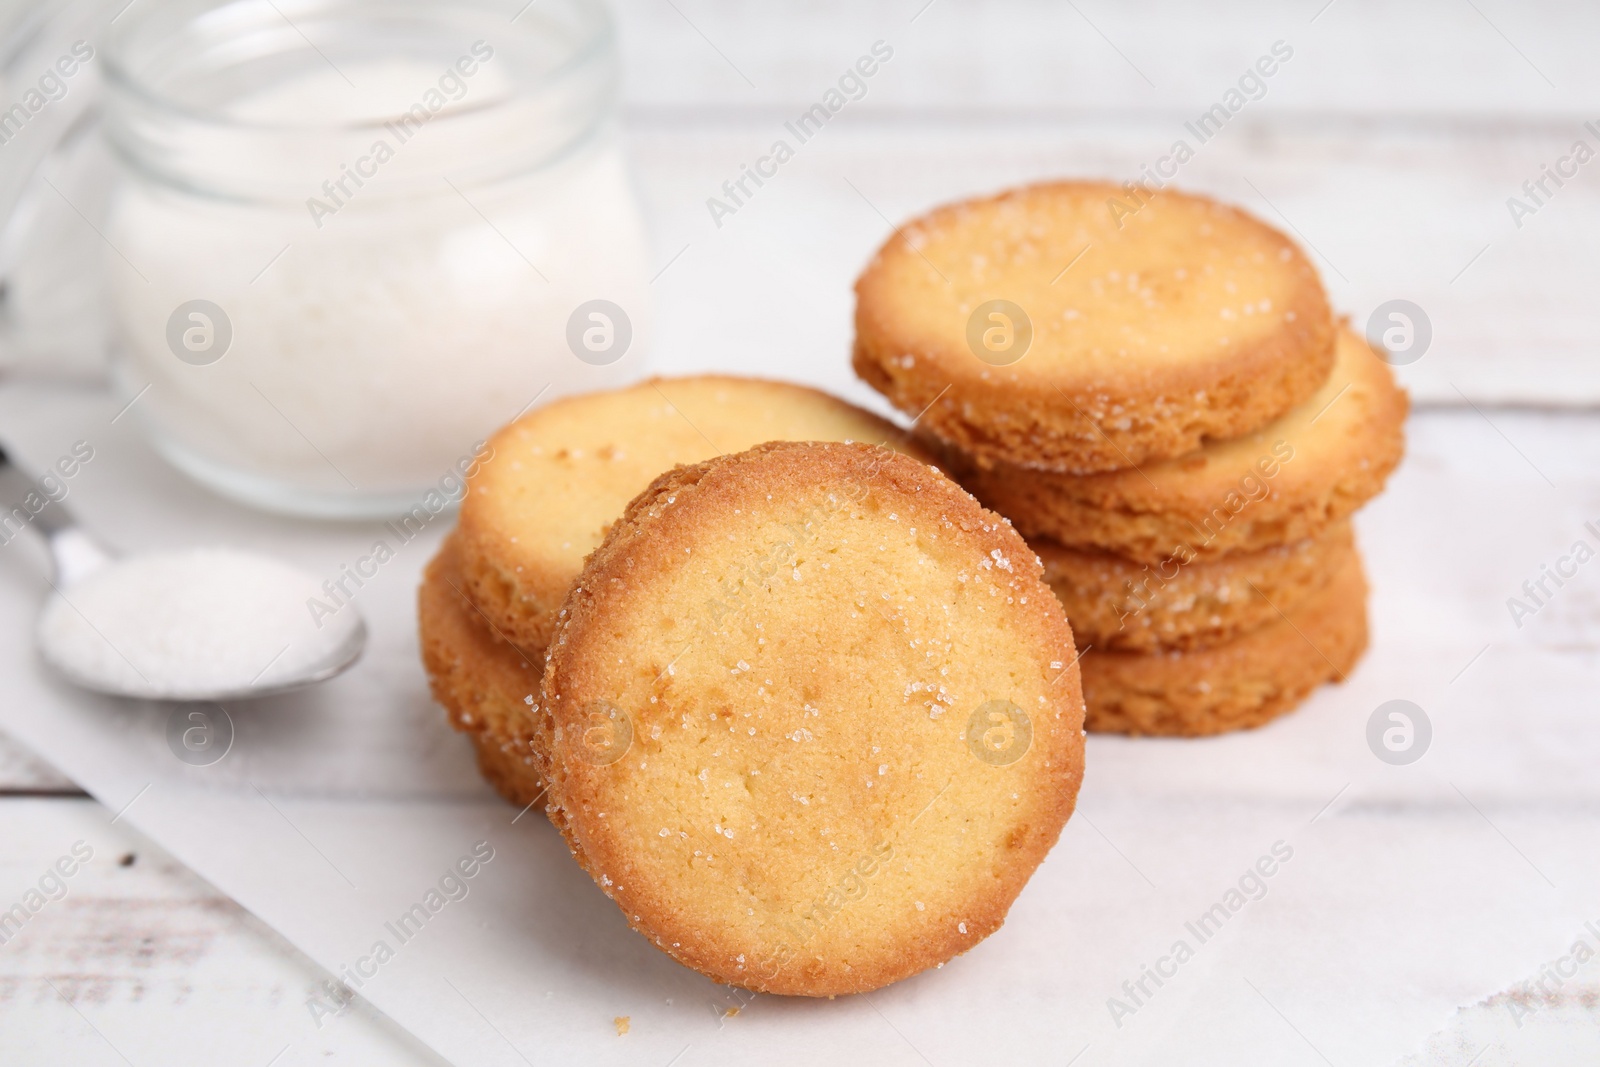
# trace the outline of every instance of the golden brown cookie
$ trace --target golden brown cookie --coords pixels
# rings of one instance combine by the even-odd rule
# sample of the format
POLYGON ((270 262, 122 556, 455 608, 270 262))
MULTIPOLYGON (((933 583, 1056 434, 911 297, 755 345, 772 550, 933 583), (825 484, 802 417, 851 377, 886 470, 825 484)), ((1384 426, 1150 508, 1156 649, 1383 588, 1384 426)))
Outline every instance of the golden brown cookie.
POLYGON ((1388 367, 1356 333, 1342 329, 1334 372, 1314 397, 1273 423, 1236 440, 1212 443, 1190 455, 1137 468, 1085 476, 1057 475, 1010 466, 984 470, 950 449, 940 454, 943 464, 986 505, 1008 516, 1022 533, 1075 547, 1103 549, 1154 566, 1187 551, 1201 558, 1254 551, 1311 537, 1347 516, 1379 492, 1403 454, 1408 399, 1388 367))
POLYGON ((1043 539, 1029 540, 1043 564, 1045 579, 1062 602, 1080 647, 1138 652, 1172 649, 1190 650, 1218 645, 1280 619, 1279 611, 1291 611, 1340 572, 1355 549, 1348 521, 1340 521, 1317 536, 1289 544, 1204 561, 1182 552, 1157 565, 1140 564, 1104 551, 1068 549, 1043 539))
POLYGON ((674 379, 654 379, 625 389, 570 397, 533 410, 491 437, 489 456, 470 479, 459 520, 464 588, 500 631, 531 654, 542 654, 555 624, 555 614, 588 553, 600 544, 605 528, 654 477, 675 464, 695 462, 772 440, 855 440, 919 452, 905 443, 903 432, 885 420, 819 391, 787 382, 709 375, 674 379))
POLYGON ((860 376, 931 432, 961 449, 981 466, 998 463, 1072 473, 1104 471, 1183 455, 1214 439, 1238 437, 1270 422, 1317 391, 1333 365, 1334 323, 1317 273, 1293 241, 1244 212, 1198 196, 1165 191, 1132 198, 1118 186, 1096 182, 1056 182, 942 207, 908 224, 882 247, 858 281, 854 368, 860 376))
POLYGON ((1081 699, 1069 626, 1021 537, 937 470, 887 449, 836 443, 772 443, 663 474, 626 509, 573 586, 547 660, 544 697, 556 724, 551 799, 574 854, 634 926, 673 957, 718 981, 774 993, 826 996, 874 989, 950 959, 993 932, 1071 813, 1082 773, 1081 699))
POLYGON ((1141 735, 1198 736, 1258 726, 1295 707, 1319 685, 1333 678, 1342 682, 1367 646, 1366 583, 1358 554, 1352 552, 1332 581, 1273 623, 1206 650, 1145 653, 1090 650, 1080 660, 1087 711, 1087 728, 1092 731, 1141 735))
POLYGON ((495 637, 487 622, 461 591, 458 544, 452 533, 426 568, 418 595, 419 633, 422 656, 435 700, 446 709, 452 726, 468 735, 474 743, 480 769, 492 786, 513 805, 528 806, 543 795, 552 726, 538 704, 543 663, 495 637))

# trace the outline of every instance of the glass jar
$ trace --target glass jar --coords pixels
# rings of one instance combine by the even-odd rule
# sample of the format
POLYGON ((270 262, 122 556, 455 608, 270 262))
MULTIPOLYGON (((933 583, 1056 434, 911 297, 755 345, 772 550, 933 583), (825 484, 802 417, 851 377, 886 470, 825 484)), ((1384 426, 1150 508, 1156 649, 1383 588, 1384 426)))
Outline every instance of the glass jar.
POLYGON ((107 281, 119 337, 113 380, 161 453, 184 472, 226 495, 268 509, 328 517, 402 513, 473 460, 476 444, 538 400, 619 383, 640 371, 649 321, 646 241, 615 127, 618 70, 613 30, 601 6, 589 0, 297 0, 179 0, 131 7, 112 25, 104 56, 103 125, 118 166, 105 225, 107 281))

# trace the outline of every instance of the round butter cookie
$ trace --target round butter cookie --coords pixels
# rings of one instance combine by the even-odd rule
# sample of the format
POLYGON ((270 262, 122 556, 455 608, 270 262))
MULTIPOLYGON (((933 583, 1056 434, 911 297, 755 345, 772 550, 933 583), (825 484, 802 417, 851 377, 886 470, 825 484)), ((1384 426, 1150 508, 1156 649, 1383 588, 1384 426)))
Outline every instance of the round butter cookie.
POLYGON ((856 284, 854 367, 860 376, 930 431, 969 454, 981 466, 999 463, 1070 473, 1104 471, 1182 455, 1211 439, 1237 437, 1273 420, 1318 390, 1332 366, 1335 325, 1316 270, 1289 238, 1240 210, 1176 191, 1130 193, 1106 182, 1057 182, 943 207, 906 225, 880 249, 856 284))
POLYGON ((1340 521, 1319 535, 1289 544, 1204 561, 1179 551, 1157 565, 1139 564, 1105 551, 1068 549, 1043 539, 1030 540, 1044 567, 1044 578, 1062 602, 1080 647, 1137 652, 1171 649, 1190 650, 1218 645, 1280 619, 1279 611, 1289 611, 1329 582, 1355 551, 1349 521, 1340 521))
POLYGON ((1351 553, 1329 583, 1281 616, 1279 621, 1249 632, 1225 644, 1202 650, 1143 653, 1089 650, 1080 657, 1089 731, 1138 735, 1199 736, 1258 726, 1295 707, 1319 685, 1334 678, 1342 682, 1367 646, 1366 584, 1358 553, 1351 553))
POLYGON ((491 455, 471 478, 460 509, 459 528, 465 589, 501 633, 531 654, 543 653, 555 624, 555 614, 589 552, 599 545, 607 525, 663 470, 775 440, 859 441, 922 453, 906 443, 903 432, 885 420, 822 392, 795 384, 726 376, 650 380, 625 389, 574 396, 538 408, 497 432, 490 440, 491 455))
POLYGON ((1082 704, 1070 627, 1021 537, 938 471, 889 449, 838 443, 773 443, 665 473, 632 503, 588 562, 568 599, 546 663, 544 698, 555 724, 550 803, 575 855, 636 929, 678 960, 716 980, 770 993, 827 996, 871 990, 945 961, 993 933, 1074 808, 1083 768, 1082 704))
POLYGON ((419 635, 422 657, 434 699, 446 709, 452 727, 467 734, 473 742, 481 772, 498 793, 517 806, 530 805, 544 794, 551 725, 538 704, 543 661, 523 655, 516 647, 495 637, 486 621, 461 590, 458 543, 453 533, 426 567, 418 596, 419 635))
POLYGON ((1339 333, 1338 361, 1326 384, 1305 403, 1261 429, 1232 441, 1214 442, 1187 456, 1126 470, 1083 476, 1059 475, 1012 466, 981 467, 949 449, 939 455, 946 468, 988 506, 1008 516, 1021 532, 1074 547, 1102 549, 1153 566, 1183 552, 1202 558, 1254 551, 1311 537, 1349 515, 1378 493, 1403 454, 1408 399, 1388 367, 1359 336, 1345 328, 1339 333))

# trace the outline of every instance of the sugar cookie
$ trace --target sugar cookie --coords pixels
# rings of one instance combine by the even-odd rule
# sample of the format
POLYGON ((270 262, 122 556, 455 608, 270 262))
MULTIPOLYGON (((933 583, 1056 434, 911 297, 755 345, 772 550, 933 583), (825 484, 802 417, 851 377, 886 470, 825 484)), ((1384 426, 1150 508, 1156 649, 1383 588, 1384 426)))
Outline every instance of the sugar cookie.
POLYGON ((490 438, 490 455, 470 479, 459 520, 464 589, 505 636, 533 655, 547 646, 557 611, 585 556, 599 544, 606 527, 653 478, 675 464, 695 462, 772 440, 855 440, 918 452, 892 424, 820 391, 790 383, 712 375, 647 381, 628 388, 566 398, 533 410, 490 438))
POLYGON ((1074 474, 1109 470, 1183 455, 1212 439, 1232 438, 1253 431, 1303 401, 1323 384, 1333 363, 1334 323, 1317 273, 1293 241, 1241 210, 1175 191, 1154 192, 1133 212, 1125 190, 1100 182, 1056 182, 942 207, 908 224, 882 247, 856 284, 854 367, 860 376, 929 431, 964 451, 981 467, 995 462, 1074 474))
POLYGON ((1158 565, 1142 565, 1107 552, 1069 549, 1043 539, 1030 540, 1044 567, 1044 577, 1063 604, 1080 647, 1145 652, 1167 649, 1195 649, 1217 645, 1280 619, 1279 611, 1289 611, 1329 582, 1355 550, 1348 521, 1340 521, 1320 535, 1297 542, 1203 561, 1181 553, 1158 565))
POLYGON ((1080 658, 1089 730, 1140 735, 1199 736, 1258 726, 1294 708, 1319 685, 1331 679, 1344 680, 1367 645, 1366 583, 1358 555, 1352 552, 1343 568, 1328 584, 1275 622, 1225 644, 1192 652, 1173 651, 1148 654, 1090 650, 1080 658))
POLYGON ((837 443, 774 443, 668 472, 633 501, 586 564, 563 609, 544 675, 545 702, 555 722, 551 802, 575 855, 636 928, 671 956, 719 981, 772 993, 823 996, 870 990, 943 962, 992 934, 1072 811, 1082 772, 1081 700, 1070 628, 1021 537, 937 470, 887 449, 837 443))
POLYGON ((501 795, 517 806, 530 804, 543 795, 550 730, 549 719, 538 706, 543 661, 524 655, 512 645, 495 638, 486 621, 460 590, 458 546, 452 534, 426 568, 418 596, 419 634, 423 660, 434 699, 446 709, 451 725, 472 738, 483 775, 501 795))
POLYGON ((1137 468, 1085 476, 1056 475, 1007 465, 985 470, 949 449, 941 454, 941 463, 986 505, 1008 516, 1022 533, 1075 547, 1103 549, 1155 566, 1186 550, 1204 559, 1236 552, 1250 552, 1311 537, 1352 513, 1379 492, 1403 455, 1408 399, 1391 372, 1359 336, 1346 329, 1340 332, 1336 370, 1315 396, 1275 422, 1236 440, 1211 443, 1191 455, 1137 468))

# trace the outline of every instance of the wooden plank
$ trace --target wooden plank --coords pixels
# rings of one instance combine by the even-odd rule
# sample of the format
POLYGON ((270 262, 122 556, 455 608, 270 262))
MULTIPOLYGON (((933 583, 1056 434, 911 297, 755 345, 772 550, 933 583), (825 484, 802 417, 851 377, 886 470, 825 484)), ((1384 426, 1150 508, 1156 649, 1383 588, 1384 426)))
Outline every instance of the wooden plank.
POLYGON ((329 1058, 384 1067, 439 1062, 362 1002, 318 1029, 304 1001, 329 976, 266 926, 124 824, 109 824, 111 813, 90 800, 0 800, 0 907, 10 908, 80 841, 93 851, 89 862, 64 881, 66 895, 51 901, 0 946, 0 1059, 10 1067, 124 1063, 213 1064, 308 1064, 329 1058))
POLYGON ((1461 1009, 1449 1026, 1428 1038, 1421 1050, 1399 1062, 1395 1067, 1512 1067, 1517 1064, 1591 1064, 1600 1061, 1600 980, 1585 974, 1581 980, 1567 982, 1550 997, 1527 998, 1520 992, 1507 991, 1461 1009))
MULTIPOLYGON (((136 1063, 202 1064, 240 1062, 298 1064, 330 1057, 380 1066, 437 1062, 358 1001, 349 1012, 316 1028, 303 1000, 327 976, 274 933, 127 826, 109 823, 110 812, 88 800, 0 800, 0 836, 9 846, 0 856, 0 901, 9 906, 78 840, 91 845, 95 855, 67 881, 67 896, 44 907, 19 934, 0 947, 0 1052, 7 1064, 120 1063, 119 1053, 136 1063)), ((1506 1067, 1514 1062, 1587 1063, 1600 1047, 1600 977, 1586 968, 1547 997, 1527 998, 1513 988, 1468 1007, 1397 1067, 1506 1067)))
POLYGON ((72 781, 38 758, 34 753, 19 742, 0 732, 0 796, 41 795, 84 796, 83 792, 72 781))
POLYGON ((1198 9, 1179 0, 1122 5, 1103 0, 1058 4, 1029 0, 872 0, 802 0, 753 6, 733 0, 622 0, 619 19, 630 103, 719 109, 814 102, 873 41, 883 39, 895 47, 895 56, 861 105, 867 108, 966 111, 1064 110, 1108 113, 1187 112, 1215 101, 1277 39, 1289 43, 1295 53, 1255 108, 1293 112, 1459 115, 1591 114, 1600 104, 1600 83, 1588 47, 1600 34, 1600 14, 1593 7, 1552 0, 1525 4, 1488 0, 1467 4, 1385 4, 1378 0, 1303 0, 1289 5, 1261 0, 1198 9))

